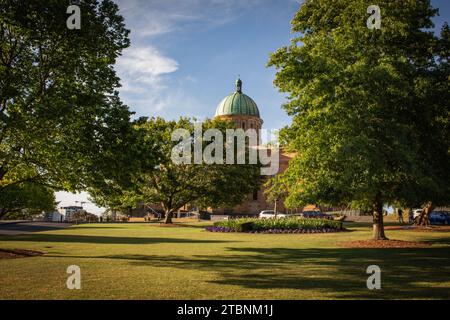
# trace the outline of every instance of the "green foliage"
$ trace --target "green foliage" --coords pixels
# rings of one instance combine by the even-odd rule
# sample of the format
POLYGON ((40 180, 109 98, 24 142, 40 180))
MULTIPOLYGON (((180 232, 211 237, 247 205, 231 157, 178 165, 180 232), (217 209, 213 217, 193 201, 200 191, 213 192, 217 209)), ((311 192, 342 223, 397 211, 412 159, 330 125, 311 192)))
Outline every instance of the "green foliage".
MULTIPOLYGON (((167 121, 161 118, 152 118, 135 124, 134 128, 139 134, 142 142, 135 148, 152 148, 154 157, 159 161, 157 166, 141 166, 132 173, 134 181, 131 187, 125 188, 112 184, 110 191, 105 188, 93 190, 94 200, 103 199, 103 204, 111 208, 133 207, 139 203, 150 205, 155 204, 161 205, 168 217, 167 222, 170 222, 171 214, 187 204, 205 207, 232 206, 239 203, 259 185, 260 178, 259 165, 250 165, 208 164, 203 160, 197 164, 177 164, 172 161, 172 150, 181 142, 172 140, 172 133, 178 129, 186 129, 192 142, 196 143, 194 123, 189 119, 181 118, 177 121, 167 121)), ((231 123, 217 120, 207 120, 201 124, 203 132, 212 128, 217 129, 225 136, 226 129, 233 128, 231 123)), ((202 141, 200 147, 203 152, 211 142, 202 141)), ((223 142, 224 151, 226 144, 226 138, 223 142)), ((225 161, 225 151, 222 157, 225 161)), ((147 156, 143 151, 142 155, 147 156)))
POLYGON ((81 30, 69 30, 66 26, 68 2, 56 0, 24 1, 3 0, 0 4, 0 194, 9 184, 30 181, 72 191, 83 189, 88 185, 102 182, 128 172, 124 168, 134 154, 125 148, 131 132, 129 109, 121 103, 117 91, 119 81, 113 66, 122 50, 129 45, 128 34, 123 19, 118 13, 118 6, 109 0, 81 0, 82 21, 81 30))
POLYGON ((265 187, 264 191, 266 195, 267 200, 271 202, 273 202, 277 201, 281 199, 285 199, 289 194, 288 193, 288 186, 284 183, 283 178, 281 175, 277 175, 272 178, 267 180, 264 185, 265 187))
POLYGON ((316 219, 293 217, 288 218, 272 219, 258 219, 254 218, 234 219, 215 222, 213 226, 227 228, 235 232, 261 231, 273 229, 284 230, 293 230, 297 229, 312 230, 320 230, 328 228, 337 230, 342 228, 342 222, 323 219, 316 219))
POLYGON ((280 133, 290 149, 299 152, 285 173, 271 182, 271 192, 288 191, 286 203, 289 207, 298 207, 312 203, 349 204, 363 208, 382 208, 379 204, 400 201, 408 203, 422 203, 428 199, 438 202, 449 202, 450 161, 449 100, 449 33, 448 26, 444 26, 440 39, 427 29, 432 26, 431 18, 436 14, 429 1, 378 1, 382 14, 381 30, 369 30, 366 25, 368 2, 361 0, 341 1, 305 0, 292 22, 293 31, 300 33, 289 47, 285 47, 272 54, 269 65, 278 68, 275 83, 281 91, 289 93, 289 100, 283 107, 293 119, 292 125, 280 133))
POLYGON ((23 215, 29 216, 35 214, 39 214, 45 211, 53 210, 55 206, 55 199, 53 190, 47 187, 28 182, 21 182, 23 183, 11 184, 4 188, 0 194, 0 218, 7 216, 12 217, 16 215, 25 216, 23 215))
POLYGON ((254 223, 255 219, 247 218, 243 218, 241 219, 234 219, 219 221, 215 222, 214 225, 216 227, 221 227, 226 228, 235 232, 247 232, 253 230, 254 226, 254 223))
POLYGON ((83 222, 81 221, 88 222, 98 222, 99 218, 97 215, 87 212, 85 210, 81 210, 71 215, 69 222, 83 222))

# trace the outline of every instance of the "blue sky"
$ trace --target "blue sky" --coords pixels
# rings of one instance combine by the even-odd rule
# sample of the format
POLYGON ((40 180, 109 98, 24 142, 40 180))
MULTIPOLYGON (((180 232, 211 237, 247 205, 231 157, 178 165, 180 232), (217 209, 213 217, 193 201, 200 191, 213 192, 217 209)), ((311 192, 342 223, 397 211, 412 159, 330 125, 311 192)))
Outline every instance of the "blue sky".
POLYGON ((126 51, 117 69, 123 80, 124 87, 121 91, 122 98, 139 115, 149 116, 158 115, 168 118, 176 118, 182 115, 199 118, 212 117, 216 107, 223 98, 234 90, 234 83, 239 73, 244 83, 244 92, 253 97, 259 106, 266 128, 278 128, 284 126, 289 120, 280 109, 284 97, 272 86, 275 71, 265 67, 268 61, 269 54, 281 46, 288 43, 291 36, 290 29, 290 20, 300 4, 295 1, 251 1, 226 0, 204 1, 189 0, 179 1, 135 1, 123 0, 118 3, 131 31, 132 47, 126 51), (137 59, 142 60, 138 70, 130 70, 137 59), (136 93, 137 88, 143 89, 140 94, 136 93), (156 69, 154 63, 160 63, 156 69))
MULTIPOLYGON (((127 25, 131 32, 131 47, 125 50, 116 67, 123 86, 120 91, 121 98, 137 116, 160 116, 170 119, 186 116, 202 119, 213 116, 217 105, 227 95, 234 91, 234 82, 239 74, 243 82, 243 91, 255 100, 258 105, 266 129, 277 129, 289 124, 290 120, 281 108, 285 98, 272 84, 275 73, 274 69, 266 67, 270 53, 282 46, 287 45, 292 37, 290 22, 302 1, 287 0, 116 0, 127 25)), ((432 0, 433 6, 440 8, 440 16, 435 19, 436 28, 440 28, 444 21, 450 21, 450 2, 446 0, 432 0)), ((87 198, 86 194, 73 195, 65 193, 57 193, 57 200, 62 201, 61 205, 72 205, 76 200, 81 201, 87 198)), ((85 208, 94 213, 102 212, 100 208, 87 204, 85 208)))

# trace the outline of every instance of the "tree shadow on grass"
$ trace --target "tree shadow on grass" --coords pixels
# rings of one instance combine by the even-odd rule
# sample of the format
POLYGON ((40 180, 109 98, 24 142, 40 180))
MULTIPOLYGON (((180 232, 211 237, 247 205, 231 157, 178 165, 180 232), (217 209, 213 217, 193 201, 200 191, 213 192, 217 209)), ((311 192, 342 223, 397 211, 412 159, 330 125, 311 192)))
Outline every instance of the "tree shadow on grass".
POLYGON ((61 230, 65 228, 69 228, 71 226, 69 225, 65 226, 61 226, 41 225, 43 226, 38 225, 26 224, 16 223, 12 223, 10 224, 0 225, 0 232, 3 231, 9 231, 26 232, 30 233, 31 232, 39 232, 52 231, 61 230))
POLYGON ((0 238, 1 241, 10 241, 15 242, 19 241, 34 242, 49 242, 72 243, 108 244, 147 244, 170 243, 178 244, 189 243, 193 244, 222 243, 236 242, 237 241, 215 240, 202 240, 178 238, 148 237, 121 237, 99 236, 72 235, 64 234, 26 234, 28 235, 6 236, 0 238))
MULTIPOLYGON (((182 272, 186 270, 211 271, 219 275, 221 279, 209 281, 216 284, 237 286, 244 288, 264 290, 269 289, 314 290, 325 293, 327 298, 337 298, 356 299, 361 298, 384 299, 405 299, 409 298, 426 299, 450 299, 450 248, 431 248, 404 249, 330 248, 291 249, 283 248, 229 248, 229 253, 215 256, 207 255, 181 256, 135 255, 131 254, 90 257, 75 256, 72 258, 91 258, 128 260, 131 265, 164 268, 177 268, 182 272), (370 275, 365 272, 369 265, 377 265, 381 268, 382 290, 368 290, 365 283, 370 275)), ((267 299, 274 298, 268 295, 267 299)))
POLYGON ((256 253, 266 261, 280 260, 289 265, 296 265, 318 271, 306 270, 297 274, 278 272, 269 275, 259 272, 253 273, 243 276, 232 276, 217 282, 224 284, 244 285, 251 288, 267 288, 316 289, 326 292, 333 292, 336 298, 365 298, 388 299, 423 298, 450 299, 450 284, 441 287, 441 283, 450 281, 450 248, 391 249, 372 249, 362 248, 307 249, 303 250, 278 248, 273 249, 248 248, 236 250, 240 252, 256 253), (366 272, 368 265, 378 265, 381 269, 382 290, 367 290, 366 281, 369 276, 366 272))
POLYGON ((120 226, 129 226, 138 225, 151 227, 156 228, 160 227, 161 228, 172 229, 181 228, 185 228, 204 229, 209 224, 196 224, 180 223, 176 222, 171 225, 165 225, 161 222, 134 222, 132 223, 110 223, 110 225, 117 225, 115 226, 108 226, 108 223, 104 223, 104 224, 100 226, 85 224, 73 225, 71 230, 77 230, 84 229, 88 230, 95 229, 111 229, 120 230, 120 226), (119 227, 116 226, 119 225, 119 227))

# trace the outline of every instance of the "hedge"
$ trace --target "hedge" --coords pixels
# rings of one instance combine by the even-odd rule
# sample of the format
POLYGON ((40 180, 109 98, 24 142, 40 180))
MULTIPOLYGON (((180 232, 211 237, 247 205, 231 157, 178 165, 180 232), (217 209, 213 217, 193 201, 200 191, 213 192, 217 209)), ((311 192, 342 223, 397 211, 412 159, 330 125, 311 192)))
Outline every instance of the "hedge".
POLYGON ((294 233, 308 233, 320 231, 328 232, 342 230, 342 222, 338 221, 323 219, 307 218, 293 217, 291 218, 269 219, 263 219, 249 218, 228 220, 215 222, 213 227, 206 228, 208 231, 219 232, 258 232, 273 231, 273 233, 283 233, 286 231, 297 231, 294 233))

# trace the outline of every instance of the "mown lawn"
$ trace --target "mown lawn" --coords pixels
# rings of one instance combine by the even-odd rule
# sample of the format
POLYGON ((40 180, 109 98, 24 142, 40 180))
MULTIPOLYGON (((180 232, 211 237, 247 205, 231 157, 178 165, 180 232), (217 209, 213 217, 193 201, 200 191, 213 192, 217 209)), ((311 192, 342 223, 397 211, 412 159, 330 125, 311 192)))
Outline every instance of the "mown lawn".
POLYGON ((402 240, 431 242, 431 248, 417 249, 354 249, 338 247, 337 242, 370 238, 371 233, 368 224, 354 224, 349 226, 351 232, 328 234, 296 234, 276 235, 254 234, 222 234, 205 232, 200 224, 193 224, 188 227, 163 227, 153 224, 87 224, 65 229, 18 236, 0 236, 0 249, 27 249, 43 251, 45 255, 37 257, 0 260, 0 299, 334 299, 370 298, 383 299, 450 299, 450 232, 429 232, 404 230, 386 231, 389 238, 402 240), (382 271, 382 290, 371 291, 366 288, 366 267, 373 264, 379 265, 382 271), (80 265, 82 290, 67 290, 66 285, 67 275, 66 270, 69 265, 80 265))

